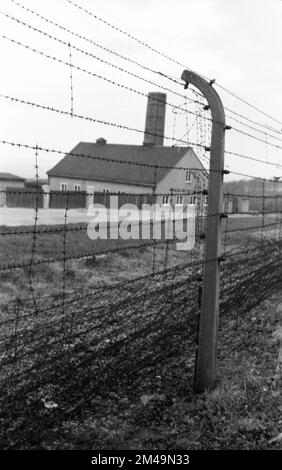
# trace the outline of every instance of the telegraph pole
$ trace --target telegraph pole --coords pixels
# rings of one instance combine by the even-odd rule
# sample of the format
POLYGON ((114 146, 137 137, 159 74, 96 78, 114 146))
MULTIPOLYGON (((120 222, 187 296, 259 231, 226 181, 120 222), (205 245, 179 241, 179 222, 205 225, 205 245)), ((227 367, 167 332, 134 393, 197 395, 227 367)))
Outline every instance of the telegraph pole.
POLYGON ((217 361, 217 346, 218 326, 219 304, 219 282, 221 247, 221 214, 223 207, 224 147, 225 139, 225 130, 226 130, 224 109, 220 97, 212 86, 214 81, 209 82, 197 74, 191 71, 185 70, 180 78, 185 81, 186 87, 191 83, 194 86, 203 94, 207 101, 212 114, 212 131, 210 153, 210 160, 208 194, 207 228, 206 233, 206 246, 200 321, 199 324, 199 342, 196 360, 195 377, 195 393, 198 393, 213 389, 215 387, 217 375, 216 367, 217 361))

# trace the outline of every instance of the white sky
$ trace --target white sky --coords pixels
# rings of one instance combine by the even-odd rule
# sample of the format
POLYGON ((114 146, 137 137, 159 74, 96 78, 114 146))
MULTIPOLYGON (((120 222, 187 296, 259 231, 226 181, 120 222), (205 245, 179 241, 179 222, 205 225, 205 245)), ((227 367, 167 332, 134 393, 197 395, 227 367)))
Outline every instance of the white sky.
MULTIPOLYGON (((282 1, 277 0, 76 0, 79 4, 204 75, 212 78, 270 114, 282 121, 282 74, 281 57, 282 35, 282 1)), ((0 98, 0 140, 8 140, 70 151, 79 141, 95 141, 100 135, 112 143, 142 144, 143 135, 30 108, 25 105, 12 103, 0 98)), ((0 77, 0 93, 40 103, 70 111, 70 91, 69 68, 31 52, 0 37, 1 72, 0 77)), ((183 68, 157 55, 78 10, 65 0, 18 0, 24 5, 76 32, 86 36, 101 44, 156 70, 180 78, 183 68)), ((147 99, 73 69, 74 101, 74 112, 104 120, 120 123, 143 130, 147 99)), ((8 13, 46 32, 137 74, 181 93, 185 91, 171 82, 141 69, 55 28, 18 7, 10 0, 0 0, 0 11, 8 13)), ((67 48, 0 15, 0 33, 67 61, 69 52, 67 48)), ((14 173, 26 177, 35 177, 34 152, 13 148, 0 144, 0 170, 14 173)), ((146 93, 159 89, 73 51, 74 64, 146 93)), ((228 131, 226 149, 250 155, 282 165, 282 152, 237 134, 233 131, 228 131)), ((269 177, 282 175, 282 168, 259 164, 235 157, 226 157, 226 162, 232 170, 254 175, 269 177)), ((282 128, 218 89, 225 105, 262 123, 267 123, 278 129, 282 128)), ((39 156, 39 177, 45 177, 47 171, 59 160, 59 156, 42 152, 39 156)), ((185 116, 178 116, 176 124, 176 137, 181 138, 185 132, 185 116)), ((173 136, 173 113, 168 108, 165 135, 173 136)), ((183 99, 168 93, 167 100, 176 105, 183 104, 183 99)), ((282 141, 273 141, 282 147, 282 141)))

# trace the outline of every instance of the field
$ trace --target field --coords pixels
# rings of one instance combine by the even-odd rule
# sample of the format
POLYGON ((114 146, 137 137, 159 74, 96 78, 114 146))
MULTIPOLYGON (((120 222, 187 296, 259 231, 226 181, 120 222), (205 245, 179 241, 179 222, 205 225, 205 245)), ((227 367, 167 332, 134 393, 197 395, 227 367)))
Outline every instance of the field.
MULTIPOLYGON (((34 222, 34 217, 35 213, 34 209, 30 208, 14 208, 0 207, 0 225, 13 227, 18 226, 32 226, 34 222)), ((47 225, 64 224, 65 213, 65 209, 38 209, 38 225, 47 225)), ((68 211, 68 223, 85 223, 88 219, 87 214, 87 210, 83 209, 74 209, 68 211)))
POLYGON ((278 317, 280 263, 276 256, 277 220, 274 216, 232 217, 223 223, 223 251, 228 260, 222 271, 221 309, 219 355, 219 387, 209 395, 195 397, 192 393, 199 290, 202 272, 202 242, 191 252, 176 251, 174 243, 160 242, 149 245, 136 240, 88 240, 85 224, 62 226, 41 225, 35 235, 32 227, 16 227, 12 236, 8 227, 1 227, 1 267, 14 264, 14 269, 1 269, 1 354, 3 390, 10 394, 10 402, 1 398, 2 412, 1 419, 7 430, 2 436, 2 446, 10 448, 141 448, 163 449, 234 448, 278 448, 280 442, 273 440, 281 430, 278 412, 279 390, 275 371, 278 354, 278 343, 274 336, 278 317))
MULTIPOLYGON (((33 280, 33 285, 39 296, 43 294, 60 296, 63 286, 64 268, 65 270, 66 292, 74 290, 89 289, 106 284, 145 275, 152 272, 153 252, 155 252, 155 271, 187 261, 191 258, 191 252, 177 251, 171 242, 162 244, 158 239, 153 246, 148 246, 149 242, 140 240, 90 240, 87 234, 87 223, 74 224, 70 222, 66 228, 63 224, 49 225, 38 225, 35 239, 33 226, 19 226, 12 228, 13 235, 6 235, 12 230, 7 226, 0 227, 1 266, 26 264, 25 268, 6 271, 0 271, 1 284, 0 293, 0 303, 12 300, 16 297, 26 297, 30 290, 29 278, 31 273, 33 280), (52 262, 39 263, 41 259, 52 262), (33 266, 30 274, 31 256, 33 266)), ((223 223, 223 232, 222 241, 223 251, 229 251, 237 247, 242 243, 260 238, 263 231, 269 239, 274 239, 279 230, 276 217, 270 215, 263 218, 259 216, 243 217, 233 216, 223 223)))

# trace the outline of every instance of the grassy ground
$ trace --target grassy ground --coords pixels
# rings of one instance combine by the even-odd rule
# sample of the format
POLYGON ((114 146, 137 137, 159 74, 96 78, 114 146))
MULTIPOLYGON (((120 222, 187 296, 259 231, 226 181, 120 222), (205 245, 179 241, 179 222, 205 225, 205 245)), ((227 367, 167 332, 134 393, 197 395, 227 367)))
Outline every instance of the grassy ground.
MULTIPOLYGON (((151 273, 154 265, 155 272, 166 267, 188 262, 191 257, 191 253, 177 251, 171 244, 157 244, 155 248, 151 246, 142 246, 138 248, 123 250, 127 246, 136 246, 142 244, 139 240, 130 242, 119 240, 110 242, 102 240, 95 242, 88 239, 84 231, 68 235, 65 252, 67 256, 88 255, 88 257, 70 260, 46 263, 35 265, 30 269, 29 265, 32 245, 31 236, 22 238, 19 242, 19 236, 0 238, 0 250, 2 254, 2 264, 16 263, 24 261, 28 264, 24 269, 20 268, 6 271, 0 271, 0 305, 19 298, 28 298, 30 294, 30 279, 37 297, 53 297, 58 298, 62 295, 64 283, 66 294, 76 291, 80 292, 138 277, 151 273), (103 251, 108 249, 119 250, 103 254, 103 251)), ((59 256, 63 258, 62 245, 62 234, 43 235, 38 236, 33 260, 48 259, 59 256)))
MULTIPOLYGON (((150 273, 153 267, 153 257, 156 270, 184 262, 188 262, 194 255, 189 252, 181 252, 176 250, 172 243, 160 245, 158 240, 155 247, 141 247, 137 251, 134 247, 145 244, 142 240, 90 240, 87 235, 86 224, 70 225, 66 233, 63 226, 39 226, 35 237, 33 231, 33 227, 22 227, 12 228, 19 234, 0 236, 0 266, 22 263, 26 263, 26 268, 6 271, 0 271, 0 304, 5 303, 18 297, 26 298, 30 290, 30 279, 32 279, 34 290, 39 295, 52 295, 59 296, 62 289, 64 276, 66 290, 70 291, 74 289, 89 288, 104 284, 150 273), (65 264, 61 261, 65 258, 87 255, 92 253, 98 254, 89 260, 67 260, 65 264), (57 262, 46 263, 35 265, 30 269, 31 256, 34 262, 42 259, 51 260, 58 258, 57 262), (29 234, 21 234, 23 230, 29 230, 29 234), (112 250, 104 256, 103 252, 112 250)), ((272 216, 265 217, 264 223, 261 217, 253 216, 249 217, 231 217, 223 225, 222 245, 224 250, 233 249, 250 237, 260 237, 262 232, 261 227, 263 223, 266 227, 265 232, 273 237, 277 228, 277 219, 272 216)), ((0 227, 0 232, 4 234, 12 230, 8 227, 0 227)))
MULTIPOLYGON (((236 322, 235 318, 222 319, 220 325, 218 386, 212 393, 201 396, 193 396, 191 377, 194 359, 184 351, 180 359, 170 358, 158 376, 146 380, 130 395, 125 388, 103 396, 93 396, 90 405, 81 412, 80 416, 60 423, 56 427, 46 430, 39 448, 56 449, 181 449, 279 449, 281 441, 275 439, 282 430, 280 392, 278 380, 275 375, 278 353, 278 344, 274 335, 278 321, 276 309, 277 298, 272 298, 236 322)), ((74 291, 83 293, 102 285, 106 285, 152 272, 153 262, 156 270, 188 261, 193 257, 191 253, 176 251, 173 246, 158 248, 148 247, 104 254, 105 249, 123 247, 129 242, 119 241, 106 241, 94 242, 88 239, 85 231, 70 231, 65 235, 61 233, 44 233, 44 226, 34 245, 33 234, 0 237, 1 265, 29 260, 34 246, 34 260, 60 256, 94 252, 99 254, 90 258, 41 264, 28 268, 0 272, 1 285, 0 296, 3 311, 17 297, 26 298, 30 293, 30 279, 36 294, 42 298, 61 297, 64 277, 66 295, 74 291)), ((252 238, 261 237, 261 229, 254 228, 261 225, 262 219, 256 216, 249 218, 232 218, 227 222, 228 233, 223 236, 224 250, 234 249, 250 238, 250 226, 254 229, 252 238), (244 230, 235 232, 239 228, 244 230)), ((272 225, 267 229, 268 237, 276 235, 272 225)), ((276 218, 268 217, 265 225, 275 223, 276 218)), ((56 412, 50 408, 50 414, 56 412)))
POLYGON ((278 344, 274 334, 277 324, 276 298, 266 302, 245 319, 241 319, 235 332, 233 319, 222 325, 220 339, 218 385, 211 393, 197 396, 192 394, 191 383, 185 373, 188 358, 183 357, 181 361, 168 363, 165 372, 165 385, 160 377, 159 389, 151 388, 149 383, 132 398, 125 393, 111 394, 102 400, 98 397, 93 397, 92 410, 85 410, 84 416, 77 420, 66 422, 50 436, 46 437, 43 448, 54 449, 149 449, 163 450, 212 449, 281 449, 281 439, 277 438, 282 431, 280 383, 276 375, 278 344))

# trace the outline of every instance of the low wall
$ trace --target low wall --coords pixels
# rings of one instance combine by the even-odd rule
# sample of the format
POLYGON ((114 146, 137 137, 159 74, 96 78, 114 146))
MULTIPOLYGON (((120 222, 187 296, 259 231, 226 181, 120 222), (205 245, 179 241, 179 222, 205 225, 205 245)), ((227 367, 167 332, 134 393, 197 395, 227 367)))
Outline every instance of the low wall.
POLYGON ((43 192, 41 188, 7 188, 5 194, 5 205, 8 207, 36 208, 43 208, 43 192))

